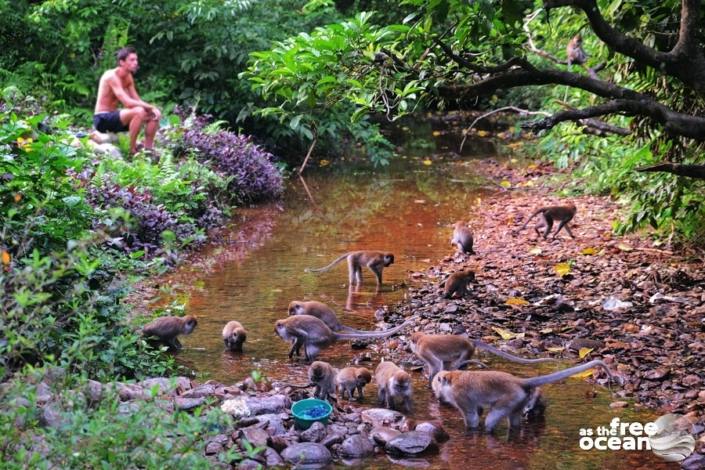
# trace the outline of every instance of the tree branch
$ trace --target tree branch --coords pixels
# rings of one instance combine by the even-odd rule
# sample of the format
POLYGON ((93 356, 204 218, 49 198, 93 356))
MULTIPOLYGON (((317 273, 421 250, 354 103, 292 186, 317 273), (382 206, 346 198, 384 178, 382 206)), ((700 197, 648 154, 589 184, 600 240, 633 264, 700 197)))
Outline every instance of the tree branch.
POLYGON ((520 66, 527 69, 532 69, 534 68, 529 62, 522 58, 518 57, 514 57, 502 64, 488 67, 472 63, 466 59, 454 53, 451 48, 439 39, 434 37, 433 40, 443 51, 446 55, 459 65, 469 69, 477 73, 489 74, 500 73, 508 70, 515 66, 520 66))
POLYGON ((666 162, 662 162, 651 166, 636 168, 635 170, 639 172, 665 172, 674 174, 680 176, 684 176, 699 179, 705 179, 705 165, 681 164, 666 162))

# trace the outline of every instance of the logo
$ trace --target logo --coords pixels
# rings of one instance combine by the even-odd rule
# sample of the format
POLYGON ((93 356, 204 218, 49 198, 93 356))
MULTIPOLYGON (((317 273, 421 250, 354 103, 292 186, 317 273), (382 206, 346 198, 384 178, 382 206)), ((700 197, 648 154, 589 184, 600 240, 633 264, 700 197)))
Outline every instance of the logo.
POLYGON ((637 450, 650 450, 663 459, 670 462, 678 462, 684 460, 695 450, 695 438, 688 432, 691 425, 678 414, 668 414, 658 418, 656 421, 643 424, 639 422, 624 422, 618 417, 613 418, 608 426, 599 426, 595 428, 580 428, 579 433, 579 445, 582 450, 624 450, 628 451, 637 450))

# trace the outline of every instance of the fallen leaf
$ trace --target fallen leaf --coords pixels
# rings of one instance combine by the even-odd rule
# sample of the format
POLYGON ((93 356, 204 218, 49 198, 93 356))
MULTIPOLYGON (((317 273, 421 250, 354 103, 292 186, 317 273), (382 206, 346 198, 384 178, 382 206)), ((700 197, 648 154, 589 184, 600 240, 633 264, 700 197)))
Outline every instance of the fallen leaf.
POLYGON ((620 408, 624 408, 628 407, 628 402, 624 401, 616 401, 609 404, 610 408, 615 409, 620 408))
POLYGON ((3 250, 2 253, 1 258, 2 256, 2 263, 5 265, 9 265, 11 260, 11 257, 9 253, 5 250, 3 250))
POLYGON ((432 165, 432 161, 430 159, 426 159, 422 161, 423 165, 429 166, 432 165))
POLYGON ((520 306, 527 305, 530 303, 529 302, 522 298, 516 297, 509 297, 504 304, 514 306, 520 306))
POLYGON ((505 329, 497 327, 493 327, 493 330, 499 334, 501 338, 505 340, 509 340, 514 338, 517 337, 517 334, 505 329))
POLYGON ((508 180, 504 180, 499 183, 500 186, 506 188, 510 188, 511 186, 511 182, 507 181, 508 180))
POLYGON ((529 251, 530 254, 537 256, 542 254, 542 249, 538 247, 535 247, 530 250, 529 251))
POLYGON ((518 160, 516 158, 512 158, 511 157, 510 162, 514 164, 518 163, 518 160))
POLYGON ((556 274, 562 277, 565 276, 571 272, 570 264, 568 263, 559 263, 554 266, 554 270, 556 274))
POLYGON ((483 130, 478 130, 477 133, 477 135, 481 137, 485 137, 491 134, 490 133, 490 132, 483 130))
POLYGON ((551 328, 547 328, 540 330, 540 333, 543 334, 549 334, 553 332, 553 329, 551 328))
POLYGON ((14 201, 17 203, 21 201, 22 197, 23 196, 19 193, 15 193, 14 196, 14 201))
POLYGON ((564 347, 549 347, 548 346, 547 351, 552 352, 557 352, 555 353, 562 352, 564 349, 564 347))
POLYGON ((324 167, 330 164, 330 161, 328 160, 322 159, 324 160, 320 160, 319 165, 320 167, 324 167))
POLYGON ((433 131, 432 134, 435 137, 437 137, 443 134, 441 132, 436 130, 437 131, 433 131))
POLYGON ((622 251, 628 252, 633 251, 633 247, 625 243, 619 243, 616 247, 622 251))
POLYGON ((596 249, 592 247, 587 247, 589 248, 585 248, 579 252, 581 253, 579 254, 586 255, 593 255, 597 254, 597 250, 596 249))
POLYGON ((425 204, 426 202, 425 200, 421 199, 418 199, 414 200, 414 203, 419 204, 425 204))
POLYGON ((581 348, 578 354, 580 359, 582 359, 584 358, 592 352, 594 350, 591 348, 581 348))
POLYGON ((577 374, 574 374, 573 377, 580 378, 586 378, 592 376, 594 371, 592 369, 588 369, 590 370, 587 370, 577 374))

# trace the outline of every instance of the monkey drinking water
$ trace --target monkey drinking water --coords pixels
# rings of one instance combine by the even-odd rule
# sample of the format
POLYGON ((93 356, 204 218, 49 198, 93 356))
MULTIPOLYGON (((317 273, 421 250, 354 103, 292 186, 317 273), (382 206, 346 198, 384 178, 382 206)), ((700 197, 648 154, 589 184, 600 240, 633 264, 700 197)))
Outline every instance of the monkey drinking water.
POLYGON ((410 375, 405 371, 392 362, 386 361, 382 361, 377 367, 375 371, 375 381, 378 388, 378 401, 387 408, 396 410, 398 406, 405 412, 410 412, 412 403, 411 399, 412 387, 410 375))
POLYGON ((291 342, 292 346, 289 352, 289 358, 293 358, 294 352, 298 356, 302 347, 304 348, 305 357, 307 361, 313 361, 321 350, 340 340, 362 340, 388 337, 396 333, 408 325, 406 323, 387 330, 375 332, 371 331, 362 331, 354 333, 340 333, 332 331, 322 320, 310 315, 296 315, 275 321, 275 331, 283 340, 291 342))
POLYGON ((333 310, 327 305, 321 302, 315 301, 299 301, 295 300, 290 302, 288 312, 290 316, 297 315, 308 315, 313 316, 323 321, 332 331, 355 332, 360 332, 360 331, 341 324, 333 310))
POLYGON ((537 387, 562 380, 589 369, 601 366, 611 380, 612 376, 606 364, 600 360, 594 360, 587 363, 579 365, 554 373, 531 378, 520 378, 508 373, 497 371, 441 371, 433 379, 432 386, 435 397, 452 405, 462 414, 467 430, 478 429, 481 409, 488 411, 485 420, 485 432, 491 432, 502 419, 508 418, 510 428, 520 427, 522 417, 526 409, 534 406, 540 395, 535 392, 537 387))
POLYGON ((571 203, 565 206, 551 206, 539 208, 530 216, 520 230, 524 229, 535 216, 540 215, 541 219, 534 229, 539 237, 540 235, 539 228, 546 227, 542 237, 546 239, 552 228, 555 220, 560 222, 552 238, 555 238, 563 227, 574 240, 575 238, 567 224, 575 217, 577 209, 575 205, 571 203))
POLYGON ((247 334, 241 323, 233 320, 226 324, 222 332, 223 341, 226 348, 231 351, 238 352, 242 352, 242 345, 246 340, 247 334))
POLYGON ((349 285, 355 284, 360 285, 362 282, 362 268, 367 267, 375 274, 378 286, 382 285, 382 277, 383 269, 394 263, 394 254, 376 251, 354 251, 343 254, 328 265, 322 268, 307 268, 305 272, 326 272, 333 268, 338 263, 347 258, 349 275, 349 285))
POLYGON ((358 401, 363 400, 363 389, 367 384, 371 382, 372 378, 371 372, 367 368, 361 367, 345 367, 339 371, 336 380, 339 396, 345 400, 346 393, 349 399, 353 399, 356 389, 358 392, 358 401))
POLYGON ((197 318, 191 314, 184 317, 168 316, 158 318, 147 324, 142 329, 142 334, 146 337, 156 337, 162 343, 166 345, 172 350, 180 350, 182 346, 177 337, 180 335, 190 335, 197 325, 197 318))

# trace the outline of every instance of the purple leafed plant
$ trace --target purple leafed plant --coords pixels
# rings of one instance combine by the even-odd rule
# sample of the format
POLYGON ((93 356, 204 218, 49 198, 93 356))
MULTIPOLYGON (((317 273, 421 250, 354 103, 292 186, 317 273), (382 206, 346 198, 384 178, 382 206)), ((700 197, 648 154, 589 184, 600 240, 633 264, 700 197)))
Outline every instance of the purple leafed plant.
POLYGON ((203 117, 195 118, 190 128, 186 130, 183 136, 183 146, 187 149, 194 151, 198 160, 203 163, 208 164, 216 171, 231 179, 229 186, 231 197, 235 202, 246 203, 255 202, 278 197, 283 192, 283 178, 273 162, 275 157, 253 142, 251 137, 239 135, 233 132, 225 130, 219 130, 211 133, 204 131, 207 119, 203 117))

